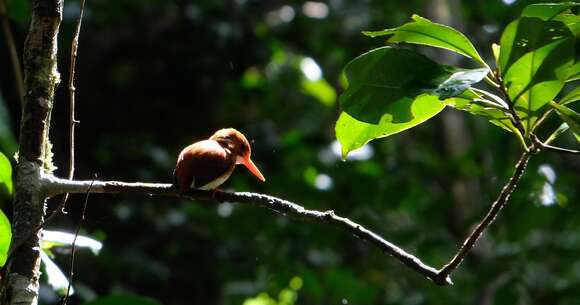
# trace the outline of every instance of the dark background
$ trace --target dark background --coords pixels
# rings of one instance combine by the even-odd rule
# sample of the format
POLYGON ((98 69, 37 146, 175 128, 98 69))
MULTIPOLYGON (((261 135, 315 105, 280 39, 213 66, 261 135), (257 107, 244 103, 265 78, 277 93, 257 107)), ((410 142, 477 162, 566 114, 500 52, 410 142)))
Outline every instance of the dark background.
MULTIPOLYGON (((170 183, 177 153, 187 144, 207 137, 219 128, 234 127, 244 132, 253 145, 253 158, 268 180, 263 184, 240 167, 223 187, 227 190, 262 192, 281 197, 313 209, 332 210, 366 226, 436 267, 450 259, 469 230, 483 216, 511 173, 521 150, 515 137, 481 119, 451 109, 414 129, 368 144, 367 153, 343 163, 333 150, 334 124, 340 109, 332 95, 343 91, 342 69, 350 59, 383 43, 383 38, 371 39, 359 34, 363 30, 376 30, 401 25, 414 13, 463 29, 490 62, 490 43, 498 41, 503 27, 530 1, 419 1, 334 0, 326 2, 236 0, 232 1, 88 0, 83 22, 76 73, 77 100, 76 177, 89 180, 96 173, 100 179, 170 183), (315 97, 322 89, 309 90, 300 64, 309 56, 322 68, 326 98, 315 97)), ((275 299, 294 276, 304 281, 295 304, 580 304, 580 211, 578 204, 578 158, 545 154, 533 158, 519 187, 497 221, 453 276, 455 286, 439 287, 369 245, 335 228, 292 219, 249 205, 204 203, 130 195, 95 195, 90 198, 83 234, 103 241, 104 247, 98 257, 82 250, 77 257, 75 277, 77 292, 68 303, 77 305, 98 296, 119 293, 149 296, 164 304, 240 304, 264 291, 275 299), (542 172, 554 170, 556 181, 549 184, 542 172)), ((62 80, 56 95, 51 134, 58 174, 66 176, 68 152, 68 71, 71 39, 79 6, 78 1, 65 1, 64 18, 60 33, 59 64, 62 80)), ((4 36, 0 41, 0 118, 16 139, 20 111, 4 36)), ((9 4, 11 25, 20 53, 30 19, 27 1, 11 0, 9 4)), ((70 196, 68 214, 60 217, 48 229, 74 232, 83 196, 70 196)), ((423 49, 424 53, 443 62, 474 66, 465 59, 423 49)), ((17 150, 9 136, 0 129, 1 149, 8 156, 17 150)), ((56 252, 55 262, 66 272, 71 258, 66 249, 56 252)), ((56 296, 45 286, 40 304, 52 304, 56 296)), ((560 145, 574 147, 571 135, 559 140, 560 145)), ((11 209, 9 198, 3 198, 0 204, 5 212, 11 209)), ((48 205, 53 208, 59 200, 52 199, 48 205)))

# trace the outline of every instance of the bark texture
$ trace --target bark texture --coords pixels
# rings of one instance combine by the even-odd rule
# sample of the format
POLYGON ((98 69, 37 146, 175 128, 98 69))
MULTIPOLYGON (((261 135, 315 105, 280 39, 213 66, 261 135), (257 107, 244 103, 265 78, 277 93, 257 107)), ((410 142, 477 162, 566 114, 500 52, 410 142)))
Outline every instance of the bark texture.
POLYGON ((40 242, 41 232, 30 232, 42 224, 45 210, 45 198, 40 181, 41 172, 45 166, 46 158, 51 153, 45 149, 49 146, 48 135, 55 88, 59 81, 59 75, 57 71, 57 35, 62 16, 62 0, 34 0, 32 4, 32 18, 28 35, 25 42, 23 60, 25 83, 24 104, 20 129, 20 139, 18 163, 16 170, 16 194, 14 203, 13 226, 13 237, 12 246, 18 248, 10 249, 12 253, 8 273, 8 280, 3 303, 12 305, 37 304, 38 300, 40 253, 40 242))

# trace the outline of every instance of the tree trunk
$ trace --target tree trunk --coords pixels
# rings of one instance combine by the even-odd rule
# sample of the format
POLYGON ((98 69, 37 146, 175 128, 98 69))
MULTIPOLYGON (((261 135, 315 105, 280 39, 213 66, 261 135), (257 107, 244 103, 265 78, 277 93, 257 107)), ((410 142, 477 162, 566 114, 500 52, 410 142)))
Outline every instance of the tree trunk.
POLYGON ((12 253, 7 272, 7 284, 3 304, 18 305, 38 304, 41 230, 34 232, 42 225, 45 209, 45 195, 43 191, 40 176, 44 167, 51 162, 48 136, 55 89, 59 81, 59 74, 57 70, 57 36, 62 16, 62 0, 34 0, 32 4, 32 17, 29 32, 25 42, 23 60, 25 83, 25 93, 21 124, 18 164, 16 168, 16 195, 14 200, 12 253))

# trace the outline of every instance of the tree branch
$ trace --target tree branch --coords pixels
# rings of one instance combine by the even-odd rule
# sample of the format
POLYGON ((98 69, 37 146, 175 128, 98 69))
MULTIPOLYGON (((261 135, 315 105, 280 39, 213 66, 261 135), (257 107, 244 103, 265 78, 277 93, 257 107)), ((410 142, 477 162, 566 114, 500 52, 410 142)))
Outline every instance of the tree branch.
POLYGON ((23 59, 25 92, 19 137, 19 156, 15 177, 16 193, 13 206, 13 239, 11 245, 13 252, 7 273, 8 281, 4 296, 0 302, 9 305, 38 304, 40 253, 40 232, 30 231, 43 223, 45 198, 41 192, 41 183, 40 178, 45 161, 48 135, 55 88, 59 81, 59 75, 57 69, 57 39, 60 22, 62 18, 62 0, 34 0, 32 4, 32 13, 30 27, 25 43, 23 59), (20 245, 16 249, 14 245, 20 245))
MULTIPOLYGON (((509 181, 504 187, 486 215, 466 239, 454 257, 444 266, 438 270, 424 263, 420 259, 381 237, 372 231, 347 218, 336 215, 333 211, 324 211, 310 210, 290 201, 263 194, 244 192, 205 191, 192 189, 182 197, 200 200, 215 200, 221 202, 234 202, 250 204, 267 208, 282 214, 322 223, 327 223, 339 227, 363 240, 368 242, 399 260, 403 264, 428 278, 438 285, 452 285, 450 275, 462 262, 466 256, 472 249, 481 235, 493 222, 517 186, 524 173, 531 154, 537 149, 533 146, 522 154, 509 181)), ((154 196, 180 196, 177 189, 170 184, 110 181, 86 181, 62 179, 50 174, 43 174, 40 178, 44 195, 50 197, 66 193, 85 193, 90 189, 92 193, 113 194, 121 193, 130 194, 138 194, 154 196)))
MULTIPOLYGON (((307 209, 295 203, 286 200, 263 194, 244 192, 238 192, 232 193, 220 191, 204 191, 191 189, 184 197, 199 200, 215 200, 221 202, 233 202, 244 203, 264 207, 282 214, 309 220, 319 223, 326 223, 339 227, 363 240, 368 242, 385 252, 393 256, 405 265, 430 279, 439 285, 447 285, 452 283, 448 275, 442 277, 436 269, 423 263, 420 259, 381 237, 363 226, 347 218, 336 215, 333 211, 320 211, 307 209)), ((119 193, 132 194, 140 194, 160 196, 179 196, 178 190, 170 184, 142 183, 131 183, 115 181, 88 181, 68 180, 45 174, 41 178, 45 194, 50 197, 65 193, 86 193, 90 187, 92 193, 115 194, 119 193)))
MULTIPOLYGON (((77 17, 75 31, 71 45, 69 76, 68 88, 69 90, 69 164, 68 179, 72 180, 74 176, 75 166, 75 126, 78 122, 75 118, 75 96, 76 88, 74 83, 75 81, 75 72, 78 49, 78 44, 84 11, 85 5, 85 0, 81 0, 80 5, 79 16, 77 17)), ((65 206, 69 196, 69 194, 65 193, 59 204, 47 218, 43 225, 50 223, 53 219, 61 213, 65 213, 65 206)))
POLYGON ((525 170, 530 157, 530 152, 524 152, 516 165, 515 170, 508 182, 504 187, 496 200, 492 205, 491 208, 483 219, 466 239, 457 253, 450 262, 443 267, 440 272, 440 276, 446 277, 450 274, 461 264, 468 252, 472 249, 479 238, 486 229, 495 219, 500 211, 507 202, 511 194, 515 189, 525 170))
MULTIPOLYGON (((62 300, 62 305, 66 305, 71 289, 73 281, 75 263, 76 251, 76 244, 79 233, 83 223, 84 223, 88 201, 88 200, 92 186, 92 183, 87 190, 78 224, 76 229, 72 243, 71 250, 71 255, 69 277, 66 292, 62 300)), ((84 0, 83 3, 84 5, 84 0)))

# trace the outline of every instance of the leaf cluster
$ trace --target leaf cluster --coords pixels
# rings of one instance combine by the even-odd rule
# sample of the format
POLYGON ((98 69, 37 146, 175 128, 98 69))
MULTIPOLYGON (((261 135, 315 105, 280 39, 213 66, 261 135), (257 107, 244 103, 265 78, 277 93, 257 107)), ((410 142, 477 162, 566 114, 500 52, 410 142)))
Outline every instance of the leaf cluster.
POLYGON ((534 141, 536 132, 550 112, 556 112, 562 121, 562 125, 547 138, 552 141, 569 127, 578 139, 580 116, 568 105, 580 99, 578 87, 568 88, 566 84, 571 84, 580 77, 580 65, 576 50, 580 28, 580 16, 571 12, 580 4, 569 2, 554 4, 533 4, 526 7, 519 18, 513 21, 505 28, 498 45, 492 45, 496 69, 488 65, 468 38, 462 33, 448 26, 414 15, 412 21, 395 28, 363 32, 368 37, 385 37, 388 43, 418 44, 448 50, 462 55, 474 61, 480 67, 468 69, 452 66, 444 66, 415 51, 391 46, 374 49, 353 59, 346 67, 345 71, 349 86, 339 98, 343 111, 336 123, 336 135, 342 146, 343 159, 350 152, 377 138, 387 137, 418 125, 435 116, 448 106, 485 118, 490 122, 514 134, 526 150, 534 141), (484 80, 488 87, 481 89, 473 86, 484 80))

